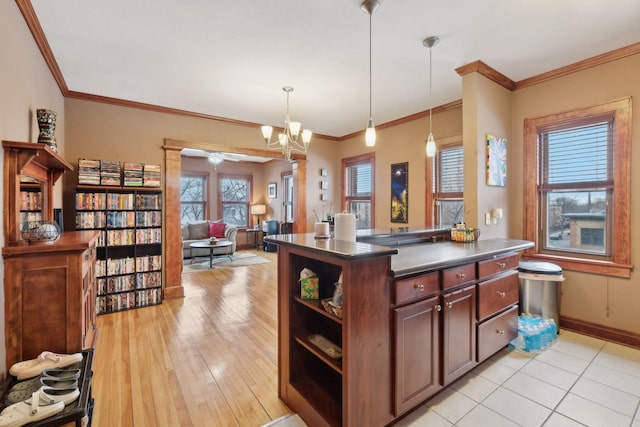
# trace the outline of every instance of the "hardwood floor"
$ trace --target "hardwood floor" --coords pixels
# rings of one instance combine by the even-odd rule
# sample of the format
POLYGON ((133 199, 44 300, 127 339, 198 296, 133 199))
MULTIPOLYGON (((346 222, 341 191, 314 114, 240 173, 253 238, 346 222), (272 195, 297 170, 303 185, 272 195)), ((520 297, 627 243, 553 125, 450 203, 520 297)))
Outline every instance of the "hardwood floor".
POLYGON ((95 402, 93 425, 101 427, 130 426, 259 426, 292 412, 277 396, 277 269, 276 254, 259 251, 259 256, 271 259, 272 263, 183 274, 185 298, 165 301, 162 305, 99 316, 94 369, 93 391, 95 402))

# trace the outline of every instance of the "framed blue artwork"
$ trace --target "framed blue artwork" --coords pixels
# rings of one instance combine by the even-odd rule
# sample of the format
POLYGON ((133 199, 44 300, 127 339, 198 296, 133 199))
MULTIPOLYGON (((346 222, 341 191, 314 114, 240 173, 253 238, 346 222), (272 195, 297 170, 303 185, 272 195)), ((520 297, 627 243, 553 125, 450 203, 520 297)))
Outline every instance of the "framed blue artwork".
POLYGON ((490 186, 506 186, 507 151, 507 140, 503 138, 497 137, 486 133, 486 184, 490 186))
POLYGON ((395 164, 391 164, 391 223, 408 223, 408 162, 395 164))

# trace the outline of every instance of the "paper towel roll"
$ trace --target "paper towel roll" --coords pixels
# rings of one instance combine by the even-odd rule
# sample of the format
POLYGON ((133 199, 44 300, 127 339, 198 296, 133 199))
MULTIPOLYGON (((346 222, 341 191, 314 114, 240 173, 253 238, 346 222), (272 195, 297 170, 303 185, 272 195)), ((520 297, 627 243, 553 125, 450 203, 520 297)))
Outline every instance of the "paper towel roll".
POLYGON ((330 236, 330 223, 316 222, 314 225, 315 237, 318 238, 329 238, 330 236))
POLYGON ((335 227, 335 239, 340 240, 355 242, 356 240, 356 218, 354 214, 344 213, 337 213, 334 215, 335 227))

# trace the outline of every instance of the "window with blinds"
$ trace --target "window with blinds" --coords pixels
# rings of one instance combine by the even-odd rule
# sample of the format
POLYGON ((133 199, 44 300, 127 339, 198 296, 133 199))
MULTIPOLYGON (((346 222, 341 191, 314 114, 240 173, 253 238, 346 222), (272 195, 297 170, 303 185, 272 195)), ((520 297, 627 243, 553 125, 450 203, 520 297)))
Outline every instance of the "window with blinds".
POLYGON ((343 187, 345 191, 343 204, 349 212, 356 214, 356 225, 358 229, 368 229, 374 227, 373 214, 374 192, 374 158, 372 153, 367 155, 359 156, 353 158, 343 159, 343 166, 344 178, 343 187))
POLYGON ((464 205, 463 201, 464 181, 464 154, 462 146, 454 146, 452 147, 445 147, 439 150, 435 158, 434 177, 433 181, 434 185, 435 223, 440 227, 450 227, 457 223, 464 222, 464 205))
POLYGON ((539 128, 538 139, 540 165, 539 188, 542 224, 540 237, 544 250, 607 257, 611 256, 612 217, 609 209, 613 196, 613 162, 614 118, 612 114, 573 121, 557 126, 539 128))
POLYGON ((631 257, 631 148, 632 98, 626 97, 579 109, 561 112, 524 120, 524 200, 523 237, 535 243, 534 248, 525 252, 541 260, 547 260, 559 264, 563 269, 628 278, 633 268, 631 257))

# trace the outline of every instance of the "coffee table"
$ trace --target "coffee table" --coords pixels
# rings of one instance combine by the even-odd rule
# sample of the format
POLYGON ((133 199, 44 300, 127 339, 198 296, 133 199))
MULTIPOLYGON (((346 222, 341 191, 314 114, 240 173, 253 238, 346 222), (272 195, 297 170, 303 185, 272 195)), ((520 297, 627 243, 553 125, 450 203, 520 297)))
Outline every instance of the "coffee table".
POLYGON ((230 261, 233 261, 232 254, 232 248, 233 242, 226 240, 220 240, 215 243, 211 243, 210 241, 201 241, 195 242, 190 244, 190 253, 192 257, 191 263, 194 258, 192 254, 192 248, 209 248, 209 254, 210 268, 212 268, 213 263, 213 259, 217 257, 228 257, 230 261))

